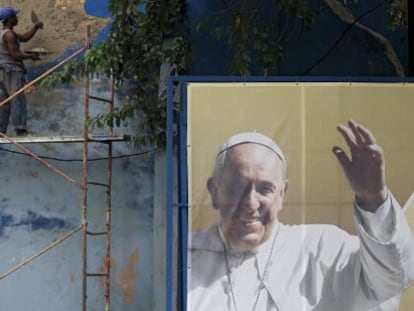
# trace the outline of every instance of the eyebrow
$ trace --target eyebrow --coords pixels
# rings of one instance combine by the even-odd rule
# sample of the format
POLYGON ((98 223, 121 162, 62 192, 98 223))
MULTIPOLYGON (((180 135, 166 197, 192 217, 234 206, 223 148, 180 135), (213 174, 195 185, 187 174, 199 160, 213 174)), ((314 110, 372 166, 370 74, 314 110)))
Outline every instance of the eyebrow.
POLYGON ((273 188, 274 190, 277 189, 277 184, 275 182, 269 181, 262 181, 261 180, 260 185, 265 186, 267 186, 273 188))

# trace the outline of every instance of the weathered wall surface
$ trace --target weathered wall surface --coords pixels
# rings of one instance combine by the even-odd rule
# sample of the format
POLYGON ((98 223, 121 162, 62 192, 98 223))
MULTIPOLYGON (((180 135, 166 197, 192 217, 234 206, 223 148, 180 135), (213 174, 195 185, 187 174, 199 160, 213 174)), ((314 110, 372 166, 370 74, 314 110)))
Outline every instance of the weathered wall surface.
MULTIPOLYGON (((0 145, 0 163, 1 167, 0 182, 0 247, 1 251, 0 276, 13 267, 81 224, 81 190, 31 158, 17 153, 19 149, 10 145, 0 145)), ((154 190, 153 153, 136 154, 143 150, 136 150, 127 142, 114 143, 114 156, 131 155, 114 160, 112 200, 113 210, 111 305, 114 310, 152 310, 153 236, 153 202, 154 190)), ((0 311, 43 310, 64 311, 81 310, 82 270, 82 232, 76 234, 16 272, 0 281, 0 311)), ((52 52, 40 64, 44 63, 42 71, 63 56, 66 50, 82 44, 85 36, 84 23, 92 21, 93 36, 106 25, 107 20, 94 18, 84 12, 85 1, 79 0, 54 1, 16 0, 2 2, 21 9, 17 31, 23 31, 30 26, 30 11, 34 10, 45 26, 25 48, 42 47, 52 52)), ((38 136, 58 136, 81 135, 83 127, 84 85, 80 82, 72 86, 46 90, 38 87, 34 93, 28 94, 28 128, 38 136)), ((39 155, 54 158, 50 162, 77 181, 81 181, 82 143, 58 143, 54 144, 32 144, 26 146, 39 155)), ((104 231, 105 192, 98 187, 90 185, 88 198, 89 214, 89 228, 93 231, 104 231)), ((93 159, 106 157, 106 146, 95 143, 90 143, 89 181, 104 182, 106 177, 106 161, 93 159)), ((89 237, 88 242, 89 272, 103 272, 105 246, 103 237, 89 237)), ((103 280, 88 278, 88 310, 103 310, 104 292, 103 280)), ((97 80, 91 83, 91 94, 105 98, 109 97, 108 82, 97 80)), ((103 104, 91 102, 91 115, 105 111, 103 104)), ((135 124, 127 124, 115 132, 127 134, 133 133, 135 124)), ((29 67, 34 64, 27 62, 30 75, 39 68, 29 67)), ((122 95, 117 95, 116 104, 123 101, 122 95)))
POLYGON ((46 0, 42 1, 32 0, 2 0, 0 5, 10 5, 19 9, 18 18, 19 23, 15 28, 15 32, 22 33, 29 29, 32 25, 32 13, 33 11, 44 24, 43 29, 39 30, 38 32, 29 42, 22 44, 24 50, 30 50, 34 48, 39 48, 46 49, 49 53, 45 58, 38 62, 27 61, 27 65, 37 65, 55 60, 61 56, 68 48, 78 45, 83 44, 85 40, 85 24, 91 24, 91 36, 96 37, 101 29, 109 23, 109 19, 100 18, 86 14, 84 8, 85 4, 85 0, 46 0))
MULTIPOLYGON (((9 151, 0 150, 0 161, 2 167, 0 201, 0 243, 3 255, 0 264, 1 273, 5 271, 80 224, 81 191, 66 180, 47 169, 35 160, 9 151)), ((152 261, 152 228, 153 174, 151 153, 114 160, 113 207, 112 292, 113 305, 126 310, 149 310, 152 261)), ((80 307, 81 269, 81 234, 77 233, 74 237, 64 242, 29 265, 0 282, 0 310, 8 310, 31 310, 74 310, 80 307)), ((29 118, 29 127, 41 136, 67 135, 80 135, 82 128, 83 89, 77 87, 49 92, 40 90, 30 97, 29 118)), ((51 162, 76 180, 81 181, 81 161, 82 150, 81 144, 38 144, 27 146, 40 155, 67 160, 51 162)), ((104 191, 91 185, 88 198, 90 229, 103 231, 104 217, 104 191)), ((100 270, 103 264, 104 252, 104 242, 102 238, 89 238, 90 272, 100 270)), ((106 161, 90 161, 89 176, 90 181, 104 181, 106 174, 106 161)), ((100 283, 95 289, 92 281, 89 300, 95 305, 103 299, 100 283)), ((115 155, 125 155, 135 153, 134 149, 126 143, 115 143, 115 155)), ((90 156, 92 160, 106 155, 104 145, 91 144, 90 156)), ((2 146, 15 152, 16 147, 2 146)), ((100 96, 108 96, 106 91, 100 96)))
MULTIPOLYGON (((0 178, 0 241, 2 257, 0 264, 0 275, 6 271, 81 224, 81 190, 31 158, 11 152, 19 151, 16 147, 2 144, 0 152, 1 173, 0 178)), ((113 181, 113 199, 112 280, 112 304, 116 310, 150 310, 152 291, 152 220, 153 198, 153 155, 149 153, 114 160, 113 181)), ((23 310, 79 310, 81 305, 81 261, 82 253, 81 232, 71 238, 0 282, 0 310, 18 311, 23 310)), ((29 128, 41 136, 70 135, 80 135, 82 130, 83 90, 79 85, 72 88, 45 91, 40 89, 29 97, 29 128)), ((77 181, 81 181, 82 144, 61 144, 44 144, 28 145, 29 149, 40 155, 64 160, 50 162, 77 181)), ((89 229, 97 231, 103 231, 105 198, 103 190, 91 185, 88 197, 89 215, 89 229)), ((106 177, 106 160, 93 161, 107 154, 104 146, 91 142, 89 173, 89 181, 104 182, 106 177)), ((88 244, 90 272, 103 271, 105 245, 102 237, 91 237, 88 244)), ((90 281, 89 301, 93 310, 103 310, 99 307, 103 301, 103 282, 90 281)), ((127 142, 114 143, 114 156, 138 153, 127 142)), ((94 93, 105 98, 109 95, 105 90, 94 93)), ((128 127, 117 130, 127 134, 128 127)))

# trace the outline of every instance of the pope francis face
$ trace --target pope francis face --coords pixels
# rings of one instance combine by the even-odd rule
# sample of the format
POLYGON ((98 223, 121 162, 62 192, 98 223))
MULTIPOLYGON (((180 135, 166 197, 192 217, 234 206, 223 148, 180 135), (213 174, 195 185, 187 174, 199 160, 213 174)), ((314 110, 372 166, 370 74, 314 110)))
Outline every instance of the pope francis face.
POLYGON ((224 162, 221 173, 214 178, 209 179, 208 186, 214 208, 219 210, 221 217, 221 227, 227 241, 231 247, 240 250, 251 250, 267 240, 272 232, 275 221, 281 208, 284 194, 288 186, 283 177, 282 162, 275 153, 265 146, 252 143, 243 143, 228 150, 224 162))

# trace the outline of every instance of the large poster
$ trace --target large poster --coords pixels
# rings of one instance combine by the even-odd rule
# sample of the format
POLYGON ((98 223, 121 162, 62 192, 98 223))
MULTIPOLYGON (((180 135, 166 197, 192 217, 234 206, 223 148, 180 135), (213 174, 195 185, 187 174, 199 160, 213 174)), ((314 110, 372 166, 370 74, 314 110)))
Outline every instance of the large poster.
MULTIPOLYGON (((374 134, 379 145, 383 148, 386 162, 386 184, 400 204, 404 205, 414 190, 414 166, 410 164, 414 158, 414 102, 414 89, 412 84, 387 83, 189 83, 187 91, 188 130, 187 134, 188 158, 189 234, 190 244, 194 233, 217 227, 223 216, 213 206, 212 197, 207 185, 209 179, 213 174, 217 153, 220 147, 232 135, 242 132, 254 132, 263 134, 274 140, 283 152, 287 165, 288 188, 283 198, 283 208, 277 216, 282 224, 332 224, 352 234, 357 234, 354 217, 354 194, 332 150, 336 144, 349 153, 349 149, 337 127, 338 123, 348 126, 348 120, 353 120, 367 128, 374 134)), ((263 265, 253 280, 248 277, 254 268, 243 265, 244 259, 235 260, 220 253, 221 243, 210 239, 208 235, 198 235, 196 239, 203 241, 219 257, 211 257, 218 262, 204 262, 206 273, 212 264, 217 279, 204 279, 205 285, 192 279, 194 258, 191 251, 188 260, 188 310, 196 310, 192 305, 192 291, 197 292, 196 286, 206 289, 208 285, 213 286, 206 291, 209 302, 199 304, 197 311, 214 306, 210 300, 222 300, 226 304, 219 310, 294 310, 288 306, 277 306, 278 301, 285 301, 276 294, 266 294, 258 288, 257 284, 269 292, 272 285, 261 274, 271 273, 269 267, 276 243, 270 246, 270 255, 256 262, 252 258, 251 265, 263 265), (252 286, 239 286, 239 282, 251 282, 252 286), (251 297, 246 305, 244 297, 251 297), (232 271, 240 270, 231 277, 232 271), (267 309, 257 307, 270 305, 267 309), (276 306, 271 309, 272 301, 276 306)), ((301 284, 299 291, 303 291, 301 306, 322 303, 322 289, 314 289, 311 285, 301 284)), ((400 310, 408 310, 409 298, 403 297, 400 310)), ((410 221, 413 210, 409 208, 406 212, 410 221)), ((288 284, 284 284, 284 289, 277 291, 289 295, 285 291, 288 284)), ((295 267, 306 270, 306 266, 295 267)), ((395 305, 395 300, 388 303, 395 305)))

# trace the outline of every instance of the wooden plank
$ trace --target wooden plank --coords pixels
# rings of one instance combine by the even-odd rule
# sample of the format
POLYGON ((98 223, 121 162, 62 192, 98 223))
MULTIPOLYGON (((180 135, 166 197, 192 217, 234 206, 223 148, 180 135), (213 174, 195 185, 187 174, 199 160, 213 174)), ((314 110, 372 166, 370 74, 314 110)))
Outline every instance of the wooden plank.
MULTIPOLYGON (((10 137, 10 139, 17 143, 23 143, 27 144, 34 143, 76 143, 83 142, 84 138, 81 136, 24 136, 20 137, 18 136, 16 137, 10 137)), ((124 141, 130 140, 130 136, 126 135, 115 135, 111 136, 107 135, 89 135, 89 141, 96 142, 124 141)), ((11 144, 12 142, 4 138, 0 138, 0 144, 11 144)))
POLYGON ((129 141, 131 136, 127 135, 89 135, 89 141, 101 142, 118 141, 129 141))

